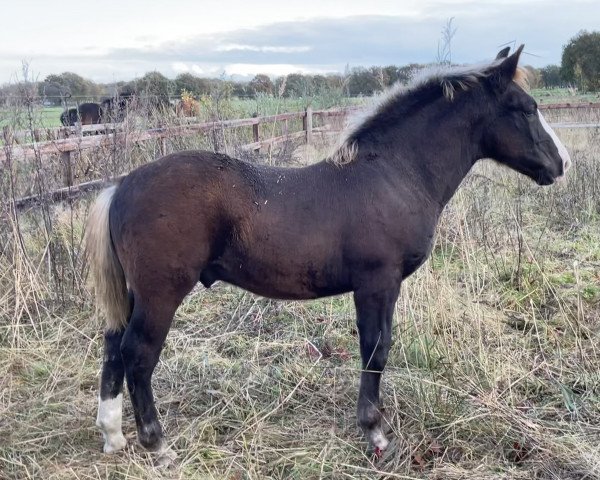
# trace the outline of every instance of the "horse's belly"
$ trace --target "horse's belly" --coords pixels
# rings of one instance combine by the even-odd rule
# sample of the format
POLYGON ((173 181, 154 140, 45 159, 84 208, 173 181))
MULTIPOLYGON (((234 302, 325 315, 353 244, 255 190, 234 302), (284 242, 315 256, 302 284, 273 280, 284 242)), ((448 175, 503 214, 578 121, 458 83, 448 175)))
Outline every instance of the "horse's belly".
POLYGON ((221 259, 208 265, 201 274, 200 279, 204 285, 208 287, 216 280, 221 280, 262 296, 280 299, 311 299, 334 295, 346 292, 350 290, 348 282, 344 282, 342 276, 333 274, 327 267, 323 266, 315 269, 310 262, 306 262, 298 268, 292 268, 293 262, 273 265, 266 262, 246 260, 225 261, 221 259))

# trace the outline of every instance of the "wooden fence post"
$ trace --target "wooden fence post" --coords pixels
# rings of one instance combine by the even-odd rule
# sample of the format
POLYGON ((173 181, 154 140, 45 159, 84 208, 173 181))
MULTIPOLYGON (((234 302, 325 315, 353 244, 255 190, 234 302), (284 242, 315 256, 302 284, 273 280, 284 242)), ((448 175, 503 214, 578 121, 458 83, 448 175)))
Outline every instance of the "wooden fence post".
POLYGON ((60 162, 62 166, 63 174, 63 182, 65 187, 69 187, 73 185, 73 175, 71 161, 71 151, 62 151, 60 154, 60 162))
POLYGON ((69 137, 69 131, 68 127, 65 127, 58 130, 57 134, 57 138, 60 139, 65 139, 69 137))
MULTIPOLYGON (((260 138, 259 123, 257 123, 252 125, 253 137, 253 142, 256 143, 260 142, 260 138)), ((252 116, 254 117, 252 118, 258 118, 258 114, 256 111, 252 116)), ((260 144, 258 147, 253 150, 257 151, 260 151, 260 144)))
POLYGON ((4 126, 2 129, 3 133, 3 137, 5 145, 10 146, 11 146, 14 141, 14 138, 13 131, 10 126, 4 126))
POLYGON ((306 143, 311 145, 312 141, 312 109, 310 106, 306 108, 305 114, 303 118, 303 129, 306 133, 306 143))

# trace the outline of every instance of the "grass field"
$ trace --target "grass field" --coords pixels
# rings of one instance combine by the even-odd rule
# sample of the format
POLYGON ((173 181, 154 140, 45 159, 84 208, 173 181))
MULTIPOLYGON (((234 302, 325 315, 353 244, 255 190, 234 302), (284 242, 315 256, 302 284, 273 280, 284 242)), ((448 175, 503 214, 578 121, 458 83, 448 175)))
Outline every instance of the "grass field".
POLYGON ((555 89, 534 89, 531 93, 534 98, 541 104, 565 103, 568 102, 572 103, 589 102, 600 102, 600 94, 596 93, 574 93, 568 89, 553 88, 555 89))
POLYGON ((32 108, 32 114, 29 116, 27 110, 21 108, 11 109, 0 109, 0 128, 10 125, 14 130, 29 130, 33 125, 33 128, 51 128, 63 126, 60 121, 60 116, 63 110, 61 107, 46 107, 36 106, 32 108))
MULTIPOLYGON (((172 469, 156 470, 151 457, 135 444, 135 426, 129 399, 125 398, 124 431, 130 442, 125 451, 111 457, 101 453, 102 438, 94 425, 99 372, 102 356, 102 327, 97 319, 81 247, 84 225, 91 198, 31 210, 15 216, 5 203, 12 196, 61 181, 57 163, 13 165, 1 172, 0 273, 0 479, 315 479, 320 478, 479 479, 600 479, 600 357, 597 350, 600 338, 600 135, 598 130, 558 131, 573 156, 574 166, 564 183, 543 189, 490 161, 478 164, 444 212, 431 259, 403 285, 394 323, 394 343, 381 387, 391 445, 382 458, 372 457, 356 423, 355 407, 360 363, 352 297, 348 295, 308 302, 280 302, 263 299, 221 283, 209 290, 197 286, 180 307, 153 379, 158 407, 168 438, 179 457, 172 469)), ((77 158, 77 169, 118 172, 154 158, 155 148, 129 145, 124 151, 95 153, 77 158)), ((277 157, 254 157, 254 161, 303 163, 323 157, 326 147, 287 149, 277 157)), ((206 146, 199 139, 189 138, 171 148, 206 146)))
MULTIPOLYGON (((200 114, 201 120, 208 120, 214 117, 217 112, 219 118, 224 119, 248 118, 254 115, 265 116, 285 112, 303 111, 309 105, 315 110, 358 104, 364 102, 364 98, 347 98, 340 95, 331 94, 316 97, 298 98, 276 97, 264 95, 253 99, 241 99, 237 98, 225 99, 219 99, 211 97, 205 97, 201 102, 201 110, 200 114)), ((60 116, 63 111, 63 107, 45 107, 34 105, 30 116, 26 109, 19 108, 13 109, 0 109, 0 128, 9 125, 16 130, 27 130, 32 126, 36 128, 50 128, 61 127, 60 116)), ((68 107, 75 107, 75 102, 68 107)))

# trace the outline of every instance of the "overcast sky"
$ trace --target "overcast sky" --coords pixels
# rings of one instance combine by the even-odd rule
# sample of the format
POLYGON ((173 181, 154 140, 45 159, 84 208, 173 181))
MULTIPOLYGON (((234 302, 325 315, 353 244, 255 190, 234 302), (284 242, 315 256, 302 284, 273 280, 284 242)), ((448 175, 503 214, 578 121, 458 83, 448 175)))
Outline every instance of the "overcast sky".
POLYGON ((47 74, 71 71, 100 82, 132 79, 155 69, 172 78, 185 71, 204 76, 269 74, 273 76, 296 72, 324 73, 344 71, 345 67, 435 62, 442 29, 451 16, 456 32, 452 44, 452 61, 460 63, 472 63, 493 58, 502 45, 525 43, 524 63, 539 66, 559 64, 563 47, 579 30, 600 30, 600 0, 396 0, 304 0, 300 1, 174 0, 169 2, 149 0, 103 0, 99 2, 80 0, 0 0, 2 23, 0 30, 0 83, 14 81, 26 60, 37 79, 43 79, 47 74))

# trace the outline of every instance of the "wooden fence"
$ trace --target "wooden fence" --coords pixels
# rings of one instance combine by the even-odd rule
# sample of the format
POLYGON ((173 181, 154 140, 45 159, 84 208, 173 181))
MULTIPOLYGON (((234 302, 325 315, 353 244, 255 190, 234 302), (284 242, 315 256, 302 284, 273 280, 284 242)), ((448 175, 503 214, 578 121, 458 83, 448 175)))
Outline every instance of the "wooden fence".
MULTIPOLYGON (((321 127, 313 128, 313 117, 343 117, 361 107, 352 107, 313 111, 310 107, 302 112, 293 112, 261 117, 166 126, 135 132, 124 132, 122 124, 110 124, 88 125, 81 127, 70 127, 55 129, 53 133, 56 139, 22 144, 17 140, 29 132, 14 132, 8 127, 3 128, 4 149, 0 153, 0 161, 5 160, 9 154, 12 159, 28 158, 36 155, 67 154, 74 152, 127 142, 137 143, 153 139, 162 139, 208 133, 218 130, 252 126, 254 142, 243 147, 250 149, 268 147, 286 140, 304 137, 310 142, 312 134, 326 130, 321 127), (260 125, 283 121, 284 136, 265 139, 260 139, 260 125), (303 130, 298 132, 288 132, 288 120, 303 119, 303 130), (93 135, 82 135, 85 133, 96 133, 93 135)), ((34 131, 33 136, 40 138, 41 134, 34 131)))
MULTIPOLYGON (((55 136, 57 140, 38 141, 22 145, 16 139, 25 137, 25 132, 12 132, 8 127, 3 129, 4 148, 0 153, 0 161, 25 159, 37 156, 59 155, 65 172, 64 179, 65 187, 48 193, 44 197, 45 201, 56 202, 76 197, 85 192, 101 188, 107 184, 107 180, 96 180, 74 185, 70 169, 72 153, 103 147, 112 147, 157 139, 161 140, 161 154, 166 153, 166 139, 170 138, 210 133, 219 130, 252 126, 253 142, 241 147, 250 150, 269 148, 282 142, 299 139, 303 139, 310 144, 315 134, 335 133, 340 130, 330 128, 326 119, 333 117, 344 117, 361 109, 363 107, 351 107, 313 111, 309 107, 303 112, 295 112, 259 117, 158 127, 142 131, 125 132, 122 124, 111 124, 89 125, 81 127, 67 127, 56 129, 49 134, 55 136), (283 135, 270 138, 261 138, 261 125, 270 124, 283 121, 283 135), (302 131, 288 132, 288 121, 302 118, 302 131), (313 127, 313 118, 320 118, 322 127, 313 127), (84 136, 86 132, 94 135, 84 136)), ((540 105, 540 110, 577 109, 600 109, 600 103, 562 104, 540 105)), ((552 128, 600 128, 600 124, 590 123, 551 123, 552 128)), ((15 200, 15 206, 20 209, 38 203, 43 199, 37 195, 15 200)), ((33 139, 37 138, 34 130, 33 139)))
MULTIPOLYGON (((25 158, 36 155, 63 154, 117 144, 126 140, 135 143, 149 140, 206 133, 219 129, 225 129, 249 126, 253 127, 254 142, 244 147, 251 149, 268 147, 285 140, 304 137, 310 142, 312 132, 318 133, 320 128, 312 129, 313 117, 345 116, 362 108, 357 106, 334 109, 313 111, 309 108, 302 112, 293 112, 261 117, 198 123, 190 123, 197 119, 185 119, 188 123, 155 128, 136 132, 124 132, 123 124, 104 124, 46 129, 35 129, 31 131, 14 131, 9 127, 3 127, 2 134, 4 149, 0 153, 0 161, 5 160, 9 151, 12 159, 25 158), (260 125, 274 122, 284 122, 284 136, 260 140, 260 125), (288 121, 299 118, 303 119, 303 131, 288 133, 288 121), (26 139, 30 143, 22 143, 26 139), (44 137, 50 139, 42 141, 44 137)), ((557 104, 539 105, 540 110, 580 109, 600 109, 600 103, 563 103, 557 104)), ((589 128, 598 126, 594 124, 558 123, 551 125, 556 128, 589 128)))
POLYGON ((315 134, 323 134, 335 133, 340 130, 331 127, 331 118, 343 118, 361 107, 352 107, 313 111, 310 107, 302 112, 293 112, 261 117, 165 126, 141 131, 125 132, 121 124, 88 125, 83 127, 70 127, 55 130, 63 133, 55 136, 77 135, 65 138, 22 144, 17 143, 16 139, 24 132, 13 132, 5 127, 3 131, 4 148, 0 152, 0 163, 7 160, 16 161, 36 157, 41 158, 51 155, 58 155, 64 174, 64 188, 49 192, 41 197, 37 194, 15 200, 15 207, 19 209, 34 205, 40 201, 57 202, 77 197, 83 193, 101 188, 108 183, 104 178, 74 185, 71 168, 71 156, 82 151, 106 147, 114 148, 122 145, 160 139, 160 149, 162 154, 166 153, 166 139, 171 138, 213 133, 225 129, 252 127, 252 136, 253 142, 242 146, 241 148, 255 151, 265 148, 270 148, 283 142, 301 139, 310 145, 315 134), (281 122, 283 135, 269 138, 261 138, 261 126, 281 122), (289 121, 302 119, 302 130, 289 132, 289 121), (313 118, 319 118, 322 126, 314 127, 313 118), (83 136, 88 132, 94 135, 83 136))

